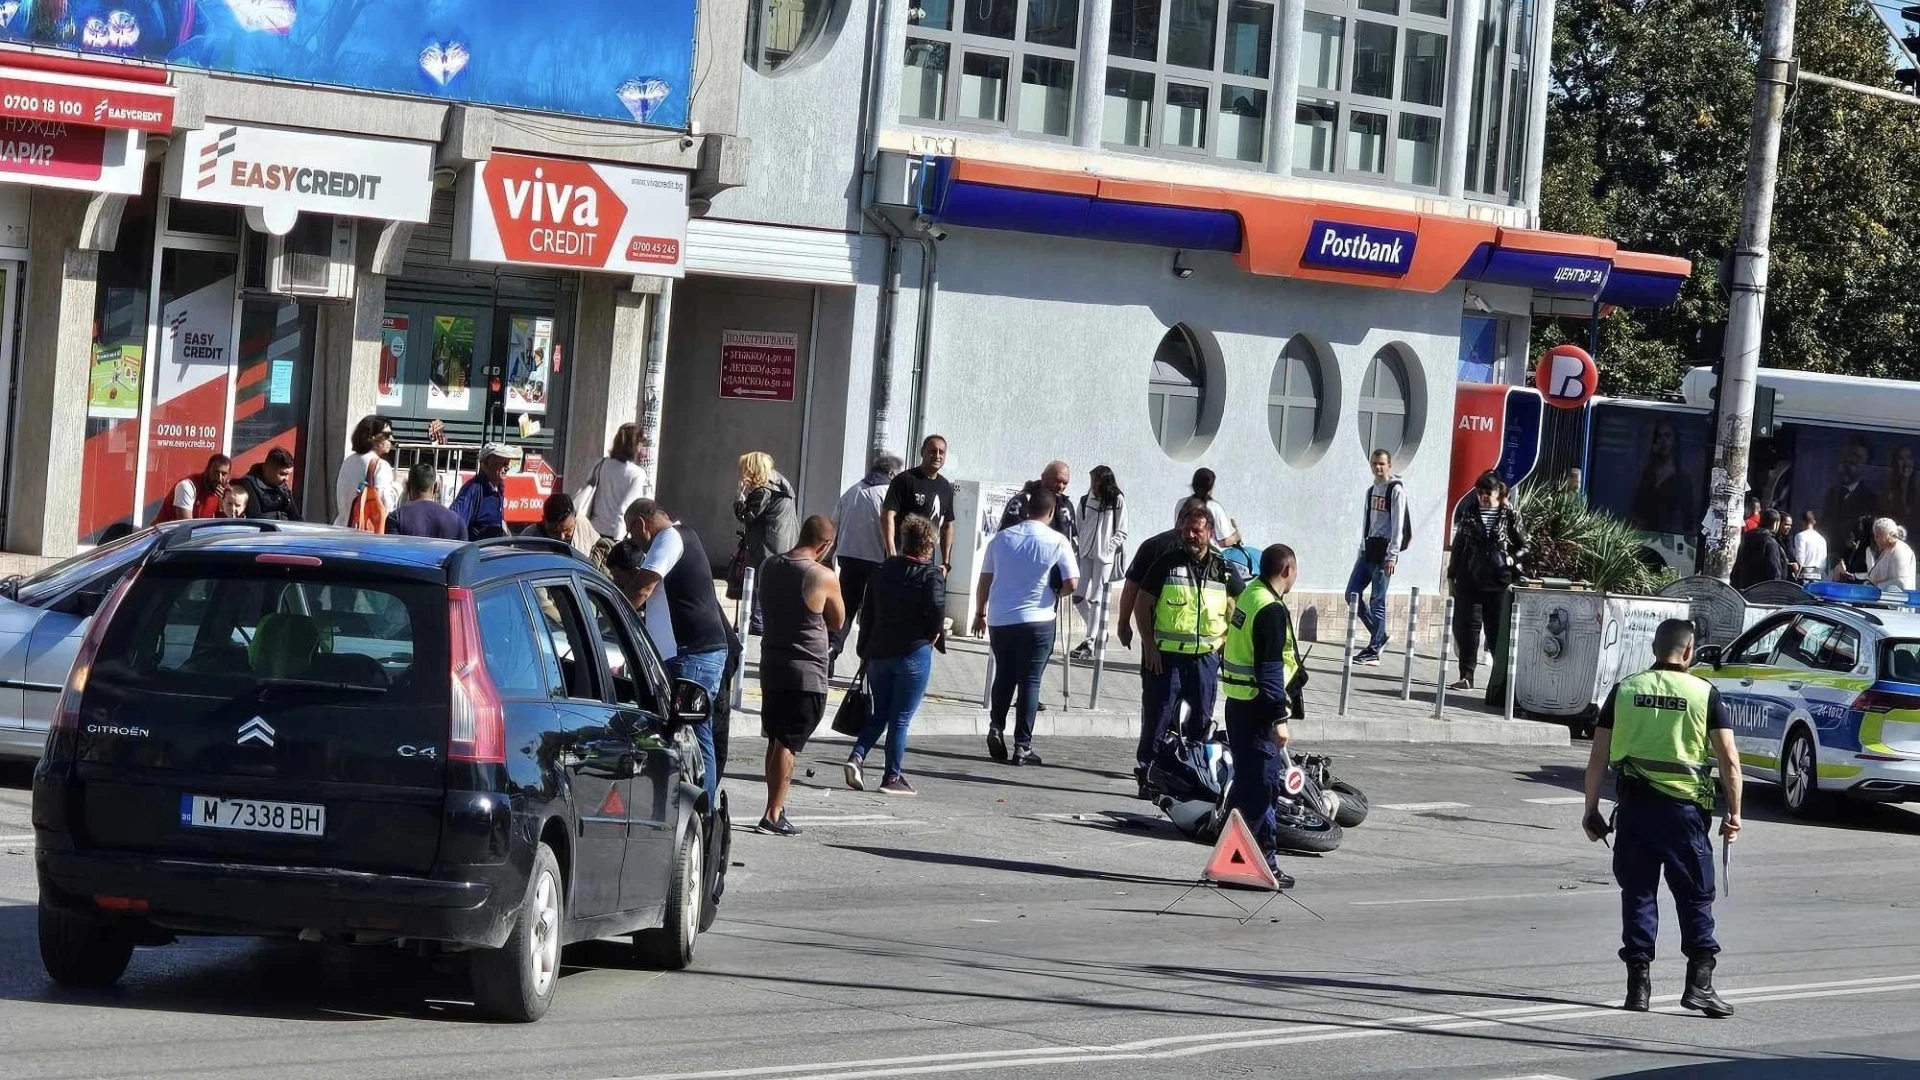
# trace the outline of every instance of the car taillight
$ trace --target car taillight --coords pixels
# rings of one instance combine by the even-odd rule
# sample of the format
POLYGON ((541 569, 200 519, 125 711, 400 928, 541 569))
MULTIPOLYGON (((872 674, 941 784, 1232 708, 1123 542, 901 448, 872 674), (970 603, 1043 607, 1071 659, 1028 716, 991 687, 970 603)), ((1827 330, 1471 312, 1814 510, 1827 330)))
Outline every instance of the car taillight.
POLYGON ((66 684, 58 703, 52 724, 54 731, 77 731, 80 725, 81 704, 91 668, 106 631, 117 609, 139 575, 138 567, 124 577, 97 610, 78 650, 66 684))
POLYGON ((486 764, 504 763, 504 709, 486 667, 477 615, 477 607, 471 589, 451 588, 449 592, 450 706, 449 760, 486 764))
POLYGON ((1920 711, 1920 695, 1902 693, 1870 688, 1859 695, 1855 700, 1853 708, 1863 713, 1902 711, 1920 711))

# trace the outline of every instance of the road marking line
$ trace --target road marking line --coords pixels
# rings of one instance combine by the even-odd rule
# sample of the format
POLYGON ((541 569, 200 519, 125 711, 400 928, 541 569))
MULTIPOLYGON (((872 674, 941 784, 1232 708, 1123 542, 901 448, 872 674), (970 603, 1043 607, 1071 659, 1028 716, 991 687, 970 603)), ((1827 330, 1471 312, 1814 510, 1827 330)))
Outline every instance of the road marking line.
POLYGON ((1457 802, 1425 802, 1421 803, 1376 804, 1376 808, 1396 811, 1409 812, 1418 812, 1439 810, 1465 809, 1470 808, 1468 804, 1457 802))
POLYGON ((1531 804, 1542 805, 1567 805, 1580 804, 1585 801, 1584 796, 1557 796, 1554 797, 1530 798, 1523 801, 1531 804))
POLYGON ((21 843, 32 843, 35 839, 34 835, 30 834, 23 835, 0 836, 0 844, 21 843))
POLYGON ((1466 903, 1482 901, 1543 898, 1583 893, 1594 895, 1618 895, 1610 889, 1571 889, 1552 892, 1451 897, 1361 901, 1350 902, 1350 906, 1393 906, 1427 904, 1466 903))
POLYGON ((809 823, 814 824, 895 822, 901 820, 890 815, 882 814, 842 815, 826 814, 828 815, 789 815, 789 820, 798 823, 809 823))
MULTIPOLYGON (((1571 1006, 1559 1003, 1449 1014, 1429 1013, 1377 1019, 1355 1018, 1339 1022, 1306 1022, 1240 1032, 1214 1032, 1162 1037, 1104 1046, 1069 1045, 759 1067, 619 1077, 614 1080, 740 1080, 744 1078, 785 1076, 805 1080, 847 1080, 1118 1060, 1164 1060, 1237 1049, 1395 1035, 1454 1031, 1507 1024, 1528 1024, 1619 1013, 1618 1007, 1610 1002, 1571 1006)), ((1721 990, 1725 998, 1748 1003, 1920 990, 1920 972, 1901 975, 1814 983, 1721 990)), ((1652 1000, 1666 1005, 1678 1001, 1678 994, 1661 994, 1652 1000)))

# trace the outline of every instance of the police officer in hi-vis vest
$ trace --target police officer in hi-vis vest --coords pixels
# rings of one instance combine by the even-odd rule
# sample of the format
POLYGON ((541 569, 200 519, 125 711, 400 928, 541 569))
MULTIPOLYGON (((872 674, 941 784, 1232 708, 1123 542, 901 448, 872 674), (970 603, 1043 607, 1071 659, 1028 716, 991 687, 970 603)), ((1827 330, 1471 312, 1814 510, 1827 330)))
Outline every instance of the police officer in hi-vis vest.
POLYGON ((1715 888, 1711 828, 1715 792, 1711 766, 1717 761, 1727 802, 1720 833, 1731 844, 1741 828, 1742 780, 1732 729, 1716 688, 1687 672, 1693 656, 1694 627, 1683 619, 1663 621, 1654 635, 1654 667, 1617 683, 1600 710, 1585 780, 1584 829, 1590 840, 1601 840, 1610 830, 1597 809, 1606 768, 1616 769, 1613 871, 1622 892, 1623 946, 1619 954, 1629 968, 1625 1009, 1647 1012, 1651 996, 1650 970, 1658 925, 1658 886, 1662 871, 1675 902, 1688 969, 1681 1006, 1718 1018, 1732 1015, 1734 1009, 1715 992, 1712 979, 1718 952, 1712 910, 1715 888))
POLYGON ((1284 600, 1297 578, 1296 555, 1288 545, 1271 545, 1262 552, 1258 577, 1239 594, 1222 655, 1221 684, 1227 699, 1224 718, 1235 771, 1228 800, 1248 824, 1281 889, 1293 887, 1294 879, 1278 867, 1275 801, 1278 792, 1281 751, 1289 740, 1289 699, 1301 668, 1290 614, 1284 600))
POLYGON ((1233 603, 1230 591, 1234 579, 1218 550, 1212 547, 1211 517, 1205 511, 1189 512, 1179 525, 1181 543, 1155 560, 1139 583, 1132 615, 1142 643, 1143 730, 1136 751, 1136 763, 1149 763, 1183 702, 1189 711, 1183 732, 1189 739, 1205 739, 1211 724, 1218 679, 1219 657, 1233 603))

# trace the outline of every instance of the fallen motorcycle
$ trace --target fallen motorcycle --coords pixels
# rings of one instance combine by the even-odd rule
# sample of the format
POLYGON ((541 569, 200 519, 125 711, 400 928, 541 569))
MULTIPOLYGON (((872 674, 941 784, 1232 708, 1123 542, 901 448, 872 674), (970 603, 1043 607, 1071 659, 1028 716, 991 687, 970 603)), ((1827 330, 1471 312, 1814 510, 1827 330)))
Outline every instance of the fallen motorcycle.
MULTIPOLYGON (((1217 733, 1205 740, 1195 740, 1172 735, 1162 742, 1146 773, 1147 795, 1186 837, 1208 845, 1216 841, 1229 815, 1228 795, 1233 781, 1233 765, 1224 734, 1217 733)), ((1292 753, 1283 749, 1281 757, 1281 782, 1275 801, 1278 846, 1282 851, 1325 853, 1338 849, 1345 829, 1360 824, 1367 815, 1367 800, 1357 787, 1340 780, 1331 770, 1331 759, 1323 755, 1292 753)))

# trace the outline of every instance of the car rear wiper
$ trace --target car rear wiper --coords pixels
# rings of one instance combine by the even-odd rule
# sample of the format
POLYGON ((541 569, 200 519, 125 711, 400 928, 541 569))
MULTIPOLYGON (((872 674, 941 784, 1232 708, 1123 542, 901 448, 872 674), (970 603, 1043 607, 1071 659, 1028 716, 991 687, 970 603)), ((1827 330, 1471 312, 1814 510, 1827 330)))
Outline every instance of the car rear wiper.
POLYGON ((289 677, 263 677, 255 680, 256 685, 263 689, 292 689, 351 692, 377 695, 386 693, 389 688, 356 683, 289 677))

